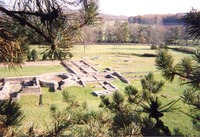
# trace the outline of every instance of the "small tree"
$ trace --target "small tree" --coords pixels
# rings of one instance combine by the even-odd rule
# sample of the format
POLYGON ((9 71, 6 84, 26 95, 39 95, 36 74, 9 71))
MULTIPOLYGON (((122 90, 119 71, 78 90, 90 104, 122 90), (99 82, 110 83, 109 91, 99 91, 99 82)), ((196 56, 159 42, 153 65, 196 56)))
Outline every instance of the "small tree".
POLYGON ((31 52, 32 60, 35 61, 38 59, 38 54, 36 50, 34 48, 31 52))
POLYGON ((198 39, 200 36, 200 24, 199 26, 200 20, 200 11, 194 9, 193 8, 190 12, 185 15, 182 19, 184 21, 186 28, 187 33, 192 37, 195 39, 198 39))
POLYGON ((171 133, 169 129, 164 123, 161 118, 162 117, 163 117, 166 112, 170 112, 176 109, 178 109, 173 106, 175 105, 177 101, 172 101, 167 104, 163 105, 162 104, 158 99, 157 93, 161 91, 163 86, 164 86, 164 82, 162 81, 156 81, 152 73, 147 74, 145 78, 141 80, 142 90, 142 91, 137 90, 134 86, 128 86, 125 88, 125 92, 128 97, 128 102, 126 102, 126 98, 121 94, 119 92, 115 92, 112 97, 112 99, 107 98, 109 97, 102 96, 101 98, 101 102, 100 106, 105 107, 109 109, 113 115, 112 132, 114 132, 114 136, 130 136, 137 135, 141 134, 146 136, 147 135, 155 136, 156 135, 171 135, 171 133))
POLYGON ((19 125, 22 120, 24 117, 24 116, 21 110, 20 110, 21 108, 19 104, 18 103, 11 100, 4 100, 2 101, 1 99, 0 104, 0 128, 1 126, 0 131, 0 136, 6 136, 7 132, 9 127, 16 125, 19 125))

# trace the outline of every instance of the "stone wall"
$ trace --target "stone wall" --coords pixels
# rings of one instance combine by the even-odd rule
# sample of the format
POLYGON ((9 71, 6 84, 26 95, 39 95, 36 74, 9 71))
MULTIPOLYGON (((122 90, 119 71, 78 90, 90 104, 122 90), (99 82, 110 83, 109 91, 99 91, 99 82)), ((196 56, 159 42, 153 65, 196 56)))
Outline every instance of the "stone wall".
POLYGON ((48 87, 52 89, 54 91, 56 91, 57 90, 59 86, 58 82, 53 81, 49 81, 41 80, 40 78, 39 82, 40 80, 40 85, 43 87, 48 87))
POLYGON ((35 94, 33 95, 38 95, 42 94, 41 90, 39 86, 28 86, 24 88, 23 88, 21 92, 19 93, 22 95, 30 95, 35 94))
POLYGON ((8 99, 9 98, 10 84, 9 82, 6 82, 3 87, 1 91, 0 92, 0 100, 8 99))
POLYGON ((13 78, 5 78, 4 81, 2 90, 0 92, 0 100, 8 99, 10 98, 15 99, 17 99, 21 96, 19 95, 32 94, 37 94, 37 95, 41 94, 41 91, 39 82, 37 78, 35 77, 15 77, 17 78, 11 77, 13 78), (15 85, 16 84, 20 84, 22 88, 22 90, 20 87, 20 93, 16 93, 19 91, 11 91, 11 86, 15 85))
POLYGON ((5 78, 6 79, 3 81, 7 82, 11 82, 14 81, 12 82, 16 81, 20 82, 33 80, 35 78, 31 77, 27 76, 29 77, 17 77, 5 78))
POLYGON ((131 83, 127 80, 126 80, 124 76, 122 76, 119 72, 115 72, 111 75, 113 75, 117 77, 123 82, 129 84, 131 83))

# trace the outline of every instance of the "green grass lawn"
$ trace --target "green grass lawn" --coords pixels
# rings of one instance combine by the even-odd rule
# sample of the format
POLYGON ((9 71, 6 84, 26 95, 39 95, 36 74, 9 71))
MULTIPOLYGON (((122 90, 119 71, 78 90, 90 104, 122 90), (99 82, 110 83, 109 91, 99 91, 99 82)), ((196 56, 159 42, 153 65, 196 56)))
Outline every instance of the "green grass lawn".
MULTIPOLYGON (((54 92, 49 92, 49 89, 47 88, 42 88, 42 103, 43 101, 42 106, 39 106, 39 96, 33 95, 30 96, 30 95, 21 96, 19 102, 22 107, 22 111, 24 112, 25 118, 24 118, 22 127, 25 126, 27 127, 33 124, 40 127, 42 129, 48 128, 45 126, 47 125, 45 124, 50 125, 52 121, 51 122, 50 109, 51 105, 55 105, 61 109, 65 109, 66 108, 66 104, 63 100, 62 95, 62 91, 54 92)), ((86 88, 76 86, 72 86, 65 89, 66 90, 67 90, 70 95, 74 95, 76 100, 81 104, 85 102, 85 100, 89 109, 90 110, 98 110, 98 107, 100 103, 100 98, 94 96, 90 93, 94 90, 90 87, 86 88)))
MULTIPOLYGON (((154 72, 155 76, 157 80, 163 79, 160 74, 159 70, 156 69, 155 64, 155 57, 142 57, 143 54, 146 53, 156 54, 156 50, 151 50, 150 46, 142 45, 88 45, 86 48, 86 52, 84 55, 84 47, 80 45, 76 45, 71 51, 74 56, 71 60, 78 60, 83 59, 91 64, 100 71, 104 70, 104 68, 109 67, 113 70, 121 72, 124 76, 130 80, 131 84, 140 89, 141 89, 140 79, 149 72, 154 72)), ((61 91, 57 92, 49 92, 47 88, 42 88, 43 96, 43 106, 38 106, 38 96, 22 96, 19 101, 26 117, 23 122, 23 126, 27 126, 34 122, 36 125, 40 126, 45 127, 45 122, 50 123, 51 122, 49 110, 50 106, 54 104, 64 108, 65 104, 62 100, 62 96, 61 91)), ((187 135, 192 136, 200 136, 200 133, 194 129, 190 118, 181 112, 182 111, 186 112, 189 110, 189 106, 185 104, 180 100, 177 104, 180 109, 175 112, 171 112, 167 114, 162 118, 167 125, 172 129, 179 128, 181 132, 187 135)), ((25 66, 21 69, 17 69, 17 72, 10 70, 0 67, 0 77, 5 77, 14 76, 37 75, 46 73, 51 72, 65 72, 66 70, 60 65, 56 65, 52 66, 25 66)), ((86 101, 90 110, 98 110, 98 106, 100 102, 99 98, 92 95, 91 92, 96 90, 92 84, 86 86, 86 88, 73 86, 67 88, 69 93, 76 96, 77 101, 81 103, 86 101)), ((160 94, 161 103, 165 104, 172 100, 179 99, 185 87, 180 85, 181 81, 177 79, 172 83, 166 82, 164 87, 160 94)), ((175 59, 175 63, 185 56, 190 56, 189 54, 181 53, 182 52, 170 51, 175 59)), ((128 85, 123 83, 119 80, 115 80, 112 84, 113 84, 119 88, 120 92, 124 93, 124 88, 128 85)), ((33 48, 39 49, 41 53, 43 49, 36 46, 30 48, 33 48)))
POLYGON ((14 69, 9 69, 4 67, 0 67, 0 77, 13 77, 28 76, 32 76, 39 75, 52 72, 66 72, 65 68, 60 65, 45 65, 47 66, 41 65, 43 66, 23 66, 22 68, 18 67, 14 69))

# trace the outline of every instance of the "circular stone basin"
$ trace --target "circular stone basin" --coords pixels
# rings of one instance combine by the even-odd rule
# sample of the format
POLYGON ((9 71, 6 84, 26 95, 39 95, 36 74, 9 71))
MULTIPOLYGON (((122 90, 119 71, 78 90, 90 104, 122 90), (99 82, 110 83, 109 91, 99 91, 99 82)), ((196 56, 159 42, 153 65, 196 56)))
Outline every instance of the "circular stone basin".
POLYGON ((73 79, 73 75, 66 73, 49 73, 47 74, 41 75, 39 79, 40 83, 41 86, 46 87, 54 87, 56 89, 61 88, 61 86, 64 87, 72 85, 75 81, 73 79))
POLYGON ((49 74, 45 74, 40 77, 40 79, 44 80, 45 81, 51 81, 60 82, 61 80, 68 79, 68 76, 65 74, 59 74, 51 73, 47 73, 49 74))

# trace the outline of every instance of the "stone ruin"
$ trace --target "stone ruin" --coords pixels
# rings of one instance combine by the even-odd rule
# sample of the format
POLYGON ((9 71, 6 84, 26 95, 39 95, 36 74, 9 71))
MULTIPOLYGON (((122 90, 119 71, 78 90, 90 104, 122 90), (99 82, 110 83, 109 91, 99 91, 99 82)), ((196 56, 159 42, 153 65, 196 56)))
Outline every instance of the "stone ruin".
POLYGON ((41 90, 38 78, 36 77, 20 77, 14 78, 14 77, 12 78, 2 78, 0 81, 0 100, 10 99, 8 98, 16 99, 20 98, 21 95, 40 95, 42 93, 41 90))
POLYGON ((122 82, 126 83, 130 83, 118 72, 109 72, 111 71, 100 72, 93 67, 89 64, 82 60, 80 61, 70 61, 62 62, 61 64, 66 68, 69 73, 49 73, 45 74, 35 77, 27 77, 5 78, 1 78, 0 81, 0 100, 12 98, 15 99, 19 98, 22 95, 40 95, 42 94, 41 90, 41 86, 44 87, 48 87, 53 91, 61 90, 65 88, 66 87, 77 84, 82 86, 84 87, 89 83, 94 83, 100 85, 104 90, 97 91, 93 91, 92 94, 96 96, 107 95, 111 94, 119 89, 110 83, 117 78, 119 78, 122 82))
POLYGON ((124 78, 119 72, 109 72, 111 71, 100 72, 93 67, 85 61, 82 60, 80 61, 62 62, 62 65, 70 72, 77 76, 80 84, 81 82, 84 87, 86 84, 87 83, 96 83, 100 85, 104 90, 97 91, 93 91, 92 94, 94 94, 96 96, 107 95, 111 94, 119 89, 110 83, 118 78, 123 82, 129 84, 129 81, 124 78))
POLYGON ((70 73, 48 73, 43 75, 42 74, 39 78, 40 84, 42 87, 48 87, 53 91, 61 90, 65 88, 64 87, 70 86, 74 84, 75 83, 77 78, 76 77, 76 76, 70 73))

